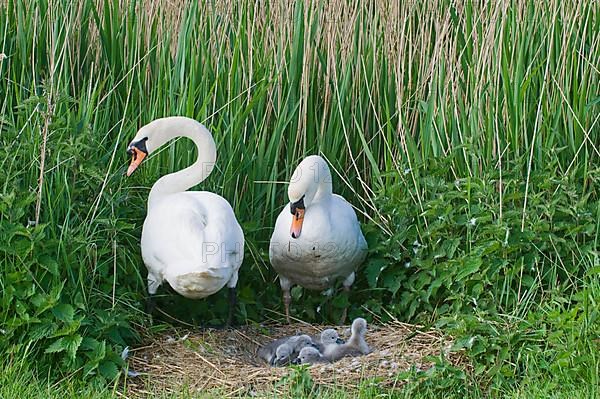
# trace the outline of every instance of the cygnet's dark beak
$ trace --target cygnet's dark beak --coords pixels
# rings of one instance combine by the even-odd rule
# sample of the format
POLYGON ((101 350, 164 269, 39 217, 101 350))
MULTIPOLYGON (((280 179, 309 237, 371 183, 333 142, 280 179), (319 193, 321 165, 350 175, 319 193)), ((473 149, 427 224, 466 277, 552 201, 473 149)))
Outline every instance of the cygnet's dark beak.
POLYGON ((319 349, 319 346, 313 342, 311 342, 310 345, 311 346, 316 349, 319 349))
POLYGON ((299 362, 301 362, 300 358, 295 358, 297 359, 294 359, 291 363, 295 365, 297 365, 302 364, 299 362))
POLYGON ((341 338, 338 337, 336 340, 336 344, 345 344, 345 340, 341 338))

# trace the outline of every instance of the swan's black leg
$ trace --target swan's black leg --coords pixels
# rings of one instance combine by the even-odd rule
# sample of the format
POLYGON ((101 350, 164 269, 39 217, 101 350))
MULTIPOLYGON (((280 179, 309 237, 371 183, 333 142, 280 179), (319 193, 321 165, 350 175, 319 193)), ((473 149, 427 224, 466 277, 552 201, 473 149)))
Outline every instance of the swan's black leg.
POLYGON ((146 298, 145 307, 146 313, 151 316, 152 316, 153 313, 156 306, 156 301, 154 297, 154 295, 149 295, 147 299, 146 298))
POLYGON ((230 287, 229 290, 229 311, 227 320, 226 325, 226 327, 231 327, 234 320, 234 314, 237 304, 237 299, 236 288, 234 287, 230 287))

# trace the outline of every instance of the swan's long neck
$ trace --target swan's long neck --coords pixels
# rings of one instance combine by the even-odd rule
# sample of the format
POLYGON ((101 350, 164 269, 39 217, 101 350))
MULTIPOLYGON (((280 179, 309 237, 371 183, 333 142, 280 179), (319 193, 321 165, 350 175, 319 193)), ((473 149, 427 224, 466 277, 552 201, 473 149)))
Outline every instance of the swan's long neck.
POLYGON ((348 339, 347 344, 349 346, 354 347, 358 347, 360 343, 361 339, 361 337, 359 333, 353 331, 350 338, 348 339))
POLYGON ((319 180, 317 184, 315 184, 315 190, 316 188, 315 194, 313 198, 313 202, 316 202, 329 199, 332 195, 332 187, 331 176, 329 173, 327 176, 319 180))
POLYGON ((291 202, 297 201, 304 196, 304 202, 307 207, 310 203, 329 200, 332 195, 332 177, 328 165, 321 157, 312 155, 306 158, 300 163, 294 172, 288 187, 288 196, 291 202))
POLYGON ((159 123, 152 127, 152 136, 157 148, 174 138, 179 137, 186 137, 191 139, 197 147, 197 160, 190 166, 177 172, 166 175, 157 180, 153 186, 150 193, 148 203, 149 210, 152 205, 166 195, 172 194, 185 191, 206 179, 210 174, 214 166, 216 159, 216 147, 211 134, 203 125, 192 119, 180 117, 162 118, 159 123))

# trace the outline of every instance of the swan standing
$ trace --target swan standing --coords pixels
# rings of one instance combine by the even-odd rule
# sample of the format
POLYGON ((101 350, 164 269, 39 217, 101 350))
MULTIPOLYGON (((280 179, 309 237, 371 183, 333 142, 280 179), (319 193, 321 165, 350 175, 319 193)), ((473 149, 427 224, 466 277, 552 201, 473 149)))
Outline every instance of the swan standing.
MULTIPOLYGON (((343 279, 343 287, 347 292, 355 279, 355 270, 364 261, 367 251, 367 244, 362 232, 355 212, 350 204, 342 197, 332 193, 332 180, 328 164, 319 156, 312 155, 306 158, 298 165, 291 179, 288 189, 289 202, 278 216, 270 242, 269 255, 272 266, 278 274, 283 296, 286 318, 290 322, 289 307, 291 302, 290 287, 295 284, 311 290, 324 290, 333 286, 336 280, 343 279)), ((346 318, 346 309, 343 310, 342 321, 346 318)))
POLYGON ((238 272, 243 260, 244 248, 243 232, 229 203, 223 198, 215 193, 203 191, 186 191, 207 178, 214 167, 216 156, 216 145, 210 132, 200 122, 184 117, 169 117, 156 120, 140 128, 126 151, 133 157, 126 176, 131 175, 148 155, 172 139, 183 136, 191 139, 197 147, 198 155, 196 162, 183 170, 163 176, 156 181, 149 194, 147 213, 142 229, 141 246, 143 260, 148 270, 148 291, 151 296, 155 294, 159 286, 166 280, 175 291, 184 297, 198 299, 214 294, 225 286, 229 287, 229 316, 226 323, 231 324, 236 298, 235 288, 238 280, 238 272))

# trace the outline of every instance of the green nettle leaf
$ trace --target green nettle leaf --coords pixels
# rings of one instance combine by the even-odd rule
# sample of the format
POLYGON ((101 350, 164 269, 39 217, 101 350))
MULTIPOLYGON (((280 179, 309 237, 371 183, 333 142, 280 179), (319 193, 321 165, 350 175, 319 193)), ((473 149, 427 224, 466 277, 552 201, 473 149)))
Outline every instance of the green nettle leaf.
POLYGON ((72 323, 74 318, 74 310, 72 306, 68 304, 59 304, 52 309, 52 313, 54 314, 56 318, 68 324, 68 323, 72 323))
POLYGON ((59 276, 59 266, 56 260, 53 258, 47 255, 42 255, 38 258, 38 262, 40 266, 46 270, 51 274, 54 276, 59 276))
POLYGON ((55 303, 59 301, 61 293, 64 287, 64 281, 62 282, 56 285, 56 283, 53 285, 49 294, 51 298, 55 303))
POLYGON ((105 341, 103 341, 98 343, 98 344, 93 350, 91 354, 93 359, 98 360, 98 361, 104 359, 106 355, 106 345, 105 341))
POLYGON ((119 370, 117 366, 114 362, 110 361, 105 361, 101 363, 100 363, 98 367, 98 369, 101 375, 105 378, 109 380, 116 378, 119 372, 119 370))
POLYGON ((31 302, 35 307, 38 314, 40 313, 39 310, 41 308, 47 303, 47 296, 43 294, 36 294, 31 298, 31 302))
POLYGON ((333 300, 332 301, 332 305, 337 308, 342 309, 350 305, 349 299, 347 293, 342 293, 340 294, 335 296, 333 300))
POLYGON ((445 279, 443 277, 439 277, 434 280, 433 280, 428 289, 427 294, 427 298, 428 298, 437 291, 438 288, 443 284, 445 279))
POLYGON ((30 340, 35 341, 43 338, 47 338, 55 332, 57 328, 57 325, 53 323, 42 323, 33 326, 30 331, 28 336, 30 340))
POLYGON ((535 281, 535 280, 532 276, 528 275, 523 275, 521 278, 521 282, 524 287, 526 287, 530 288, 534 285, 535 281))
POLYGON ((99 363, 95 361, 90 361, 85 364, 83 368, 83 376, 85 377, 93 374, 97 367, 98 367, 99 363))
POLYGON ((473 256, 468 256, 462 263, 456 276, 456 280, 462 280, 466 277, 478 271, 482 263, 482 258, 473 256))
POLYGON ((8 247, 6 247, 6 252, 18 256, 22 258, 26 257, 33 249, 34 246, 32 242, 29 238, 19 237, 20 238, 13 239, 8 247))
POLYGON ((70 323, 66 323, 60 328, 55 331, 50 337, 51 338, 65 336, 70 335, 76 332, 79 328, 81 324, 81 320, 74 320, 74 321, 70 323))
POLYGON ((302 295, 303 289, 302 291, 302 287, 298 286, 294 286, 293 288, 292 286, 290 293, 292 297, 292 299, 296 301, 299 300, 302 295))
POLYGON ((66 349, 67 353, 72 360, 74 360, 78 349, 82 341, 82 337, 78 334, 68 336, 62 338, 66 349))
POLYGON ((16 301, 15 308, 16 313, 17 313, 21 318, 26 319, 29 317, 27 313, 28 307, 25 305, 24 305, 22 301, 16 301))
POLYGON ((395 270, 389 269, 383 276, 383 286, 391 292, 394 297, 400 288, 401 288, 404 281, 402 270, 395 270))
POLYGON ((456 251, 460 244, 460 239, 457 238, 453 239, 444 241, 443 245, 445 249, 446 255, 449 259, 453 258, 456 251))
POLYGON ((62 337, 52 343, 51 345, 46 348, 45 353, 58 353, 66 350, 67 348, 67 344, 65 341, 65 337, 62 337))
POLYGON ((55 305, 54 298, 53 298, 46 294, 37 294, 31 298, 31 302, 35 307, 36 315, 40 315, 55 305))
POLYGON ((370 288, 376 288, 378 280, 381 273, 386 267, 389 262, 386 259, 379 258, 375 259, 369 260, 369 264, 365 268, 365 274, 367 278, 368 283, 370 288))

